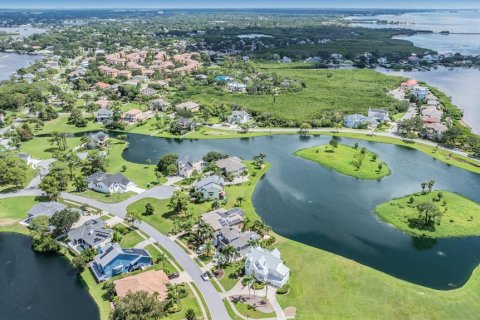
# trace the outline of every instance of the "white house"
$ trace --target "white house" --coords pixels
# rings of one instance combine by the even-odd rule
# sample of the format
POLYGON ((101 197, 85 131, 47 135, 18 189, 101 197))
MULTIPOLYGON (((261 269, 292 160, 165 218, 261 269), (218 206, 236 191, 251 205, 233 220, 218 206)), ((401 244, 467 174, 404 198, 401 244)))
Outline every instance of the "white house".
POLYGON ((269 251, 260 247, 254 247, 256 248, 251 248, 246 257, 245 266, 245 274, 253 276, 260 282, 267 281, 274 286, 278 287, 282 287, 288 282, 290 270, 284 264, 280 258, 280 252, 276 249, 272 251, 269 251))
POLYGON ((165 112, 166 111, 171 107, 171 103, 162 98, 158 98, 151 101, 149 105, 150 110, 160 110, 165 112))
POLYGON ((379 109, 375 109, 369 108, 368 113, 368 118, 371 118, 369 119, 374 120, 379 123, 389 121, 389 113, 387 110, 379 109))
POLYGON ((242 124, 248 122, 251 118, 249 114, 245 111, 233 111, 229 117, 228 117, 227 121, 232 124, 242 124))
POLYGON ((207 165, 206 161, 201 160, 193 161, 179 161, 181 160, 177 161, 177 172, 179 176, 184 176, 182 177, 190 178, 193 174, 195 172, 200 173, 204 170, 207 165))
POLYGON ((103 193, 125 193, 131 191, 136 185, 124 176, 120 173, 114 174, 109 174, 101 172, 97 172, 87 177, 88 188, 95 191, 103 193))
POLYGON ((224 179, 216 175, 212 175, 202 179, 195 183, 194 187, 196 192, 201 193, 204 200, 214 200, 223 199, 225 195, 224 192, 224 179))
POLYGON ((233 92, 242 93, 246 92, 247 85, 242 83, 234 82, 231 82, 227 83, 227 89, 229 92, 233 92))
POLYGON ((348 115, 344 117, 344 126, 348 128, 358 128, 364 125, 368 124, 368 119, 366 116, 359 114, 351 114, 353 115, 348 115))

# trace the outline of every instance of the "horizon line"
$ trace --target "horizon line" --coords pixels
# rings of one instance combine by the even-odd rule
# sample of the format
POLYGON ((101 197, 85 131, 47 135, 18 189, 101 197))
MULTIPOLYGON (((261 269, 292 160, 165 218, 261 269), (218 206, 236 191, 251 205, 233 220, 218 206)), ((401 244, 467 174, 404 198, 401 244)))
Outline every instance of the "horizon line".
POLYGON ((278 9, 293 10, 297 9, 310 10, 371 10, 428 10, 434 11, 441 10, 472 10, 479 11, 480 7, 476 8, 405 8, 397 7, 399 8, 383 7, 162 7, 91 7, 32 7, 4 8, 0 7, 0 10, 49 10, 53 11, 66 9, 71 10, 181 10, 204 9, 211 10, 209 9, 247 10, 272 9, 278 9))

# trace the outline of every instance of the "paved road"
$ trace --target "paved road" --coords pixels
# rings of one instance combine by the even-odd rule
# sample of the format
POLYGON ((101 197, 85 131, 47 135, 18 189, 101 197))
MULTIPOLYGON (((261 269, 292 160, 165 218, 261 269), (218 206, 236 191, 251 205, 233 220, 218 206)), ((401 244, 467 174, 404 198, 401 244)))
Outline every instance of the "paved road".
MULTIPOLYGON (((154 240, 169 252, 188 274, 195 283, 205 300, 213 320, 228 320, 230 318, 220 295, 210 282, 206 282, 201 279, 202 270, 197 265, 180 246, 148 224, 144 222, 135 224, 138 228, 154 240)), ((140 194, 134 196, 122 202, 113 204, 106 204, 102 202, 70 193, 61 193, 64 199, 82 203, 107 211, 123 219, 127 212, 127 206, 143 198, 150 198, 165 199, 170 198, 176 189, 174 187, 163 185, 148 190, 140 194)))

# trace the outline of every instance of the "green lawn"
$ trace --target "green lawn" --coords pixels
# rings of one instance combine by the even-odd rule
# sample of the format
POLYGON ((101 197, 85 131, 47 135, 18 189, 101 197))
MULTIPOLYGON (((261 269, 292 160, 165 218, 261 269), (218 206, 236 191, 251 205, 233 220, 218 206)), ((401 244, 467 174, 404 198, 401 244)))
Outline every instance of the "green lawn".
MULTIPOLYGON (((51 138, 47 137, 37 137, 33 139, 22 143, 19 151, 29 154, 36 159, 49 159, 53 157, 54 152, 60 151, 56 146, 47 141, 51 138)), ((70 150, 75 147, 81 144, 81 137, 72 137, 67 139, 67 150, 70 150)))
MULTIPOLYGON (((108 160, 109 158, 108 171, 110 173, 116 173, 120 172, 135 183, 139 188, 146 188, 159 184, 155 175, 155 167, 158 159, 151 159, 153 163, 149 165, 145 164, 139 164, 127 161, 122 158, 122 153, 126 146, 127 147, 126 143, 112 138, 110 141, 108 160), (124 164, 127 168, 127 171, 123 171, 122 167, 124 164)), ((159 182, 163 183, 167 181, 166 177, 162 177, 159 182)))
POLYGON ((87 189, 86 191, 77 193, 78 195, 93 199, 98 200, 105 203, 116 203, 121 202, 137 194, 133 192, 119 193, 113 193, 109 195, 91 190, 87 189))
POLYGON ((123 248, 132 248, 139 243, 145 240, 139 233, 134 230, 129 231, 127 234, 122 236, 122 241, 121 239, 120 246, 123 248))
POLYGON ((449 291, 439 291, 420 286, 401 280, 337 255, 290 240, 277 236, 279 243, 278 248, 282 254, 282 258, 290 269, 290 281, 291 291, 285 295, 277 295, 278 300, 283 308, 293 306, 297 308, 297 320, 317 319, 319 314, 325 319, 477 319, 480 311, 480 268, 475 269, 471 278, 462 288, 449 291))
MULTIPOLYGON (((149 245, 146 247, 145 248, 152 257, 155 262, 160 254, 159 250, 154 247, 154 245, 149 245)), ((167 271, 170 273, 173 273, 177 271, 173 265, 168 261, 164 261, 164 262, 158 264, 160 265, 162 270, 167 271)))
POLYGON ((305 83, 306 87, 302 91, 283 93, 276 97, 276 101, 268 94, 259 95, 218 93, 214 94, 206 93, 195 95, 190 99, 201 104, 218 106, 222 103, 231 104, 237 104, 249 110, 257 112, 268 112, 282 119, 297 121, 308 121, 321 118, 321 114, 328 112, 342 112, 346 114, 355 113, 366 113, 370 107, 387 109, 394 113, 394 107, 400 103, 386 93, 390 90, 399 86, 404 78, 384 75, 372 70, 361 70, 301 69, 293 65, 286 64, 258 63, 259 72, 271 73, 275 72, 280 77, 293 79, 305 83))
POLYGON ((38 202, 35 197, 31 196, 24 197, 18 197, 12 198, 0 199, 0 227, 10 227, 15 225, 19 222, 27 218, 27 214, 28 210, 38 202))
MULTIPOLYGON (((224 208, 231 208, 237 206, 237 197, 241 196, 245 199, 240 206, 245 212, 247 217, 254 219, 258 219, 251 201, 251 196, 258 181, 269 168, 270 164, 267 163, 263 169, 255 169, 251 162, 245 160, 245 162, 250 174, 249 181, 239 185, 229 186, 225 188, 227 196, 227 202, 224 208)), ((141 215, 142 220, 151 225, 162 233, 167 234, 172 231, 174 224, 174 218, 168 207, 169 200, 160 200, 152 198, 144 198, 128 206, 127 211, 135 211, 143 214, 145 211, 145 205, 150 202, 154 208, 155 213, 152 215, 141 215)), ((193 214, 198 217, 202 214, 211 210, 211 202, 206 202, 199 204, 192 204, 191 207, 193 214)))
POLYGON ((202 317, 202 313, 198 302, 191 290, 187 285, 186 289, 188 293, 188 296, 184 299, 181 300, 181 304, 183 307, 181 311, 177 313, 173 314, 169 314, 166 318, 166 319, 171 320, 181 320, 185 319, 185 314, 188 309, 192 309, 195 313, 195 315, 201 319, 203 319, 202 317))
POLYGON ((378 216, 384 221, 391 224, 405 232, 414 235, 422 235, 436 238, 451 237, 480 236, 480 206, 479 204, 460 195, 446 191, 434 191, 433 192, 424 194, 418 193, 395 199, 377 206, 375 210, 378 216), (435 225, 435 230, 420 230, 411 225, 409 221, 415 220, 420 216, 416 206, 423 202, 430 202, 433 201, 443 214, 439 225, 435 225), (443 193, 443 197, 438 202, 438 196, 439 192, 443 193), (410 197, 413 197, 414 202, 410 203, 410 197))
POLYGON ((230 317, 233 319, 231 320, 244 320, 244 319, 236 315, 233 310, 231 306, 227 300, 228 299, 224 298, 223 301, 224 304, 230 317))
POLYGON ((361 179, 376 180, 381 178, 390 174, 390 170, 387 165, 380 160, 374 153, 365 149, 357 148, 343 144, 339 144, 336 149, 329 145, 325 145, 299 150, 294 153, 297 156, 319 163, 324 166, 346 175, 361 179), (383 165, 380 171, 379 164, 383 165))
POLYGON ((36 135, 42 134, 46 134, 50 133, 54 131, 71 133, 75 133, 91 131, 100 130, 104 129, 103 124, 94 122, 91 118, 89 118, 86 127, 77 127, 71 124, 68 124, 68 116, 62 115, 57 118, 46 122, 45 121, 45 125, 39 130, 33 130, 36 135))
POLYGON ((240 280, 240 278, 234 278, 232 277, 235 272, 240 268, 244 269, 244 264, 245 263, 242 262, 238 263, 234 263, 227 265, 223 267, 224 273, 225 271, 224 275, 219 281, 225 290, 226 291, 228 291, 232 289, 240 280))
POLYGON ((197 130, 188 133, 181 137, 183 138, 194 139, 222 139, 243 138, 247 138, 261 136, 269 135, 269 132, 258 132, 238 133, 230 130, 214 129, 206 127, 201 127, 197 130))

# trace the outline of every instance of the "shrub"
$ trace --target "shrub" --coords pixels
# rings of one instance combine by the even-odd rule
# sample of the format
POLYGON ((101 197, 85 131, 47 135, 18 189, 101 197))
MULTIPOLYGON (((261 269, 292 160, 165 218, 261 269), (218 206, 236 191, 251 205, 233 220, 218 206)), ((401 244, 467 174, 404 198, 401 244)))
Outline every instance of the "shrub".
POLYGON ((276 293, 281 295, 286 294, 290 291, 290 287, 289 284, 285 284, 285 285, 278 289, 277 289, 276 293))

